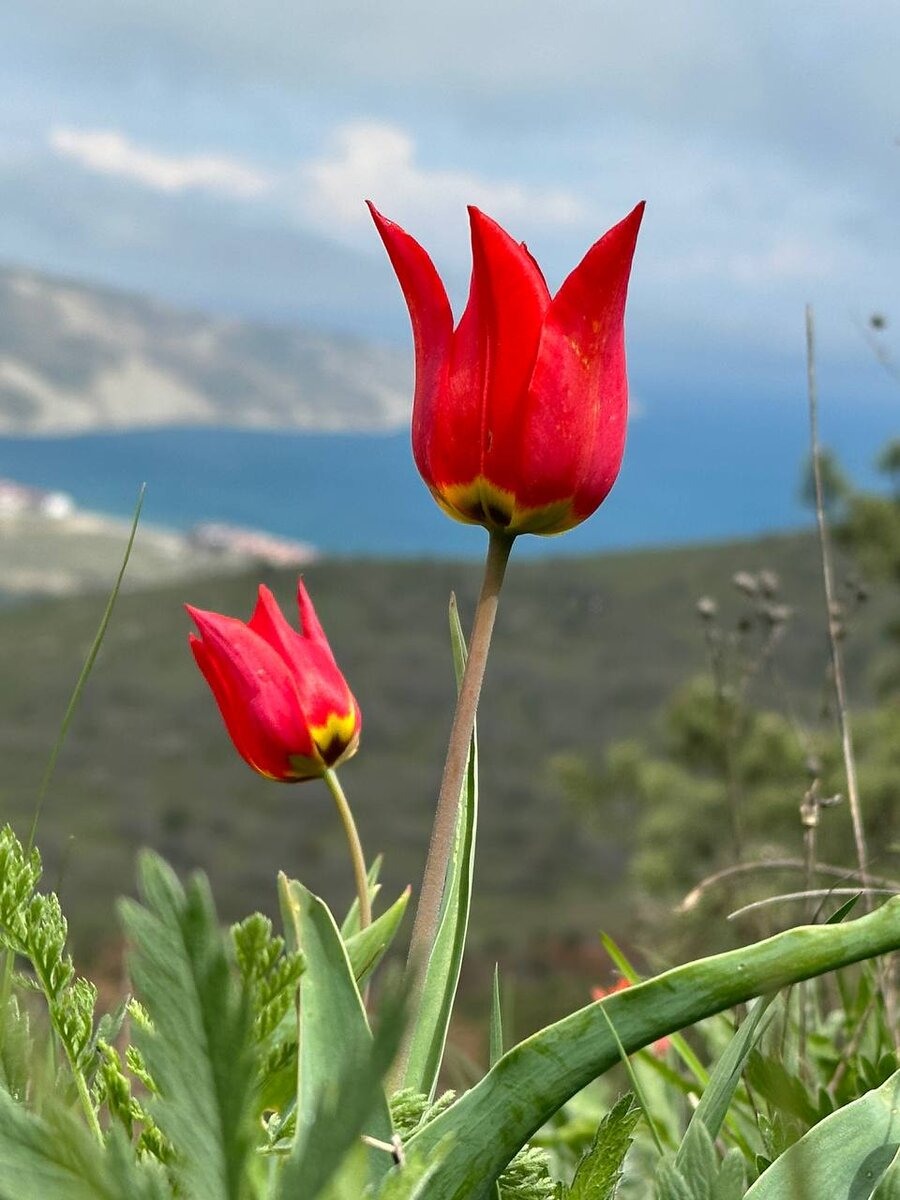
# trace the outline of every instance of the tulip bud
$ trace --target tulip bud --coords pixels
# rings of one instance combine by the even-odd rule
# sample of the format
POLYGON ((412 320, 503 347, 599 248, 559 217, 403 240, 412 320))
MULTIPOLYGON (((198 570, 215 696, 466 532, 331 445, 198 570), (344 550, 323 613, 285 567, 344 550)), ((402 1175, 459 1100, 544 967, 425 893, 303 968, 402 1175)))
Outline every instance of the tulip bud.
POLYGON ((643 207, 642 203, 592 247, 553 298, 531 253, 479 210, 470 207, 473 267, 468 304, 455 330, 446 291, 426 251, 411 237, 369 205, 408 304, 415 342, 416 376, 412 438, 415 464, 439 505, 454 518, 512 536, 522 533, 555 534, 570 529, 592 514, 609 492, 618 473, 624 449, 627 408, 624 320, 627 286, 643 207))
POLYGON ((302 633, 291 627, 268 588, 260 584, 257 604, 249 622, 185 606, 202 636, 190 635, 190 644, 196 660, 215 697, 228 732, 239 754, 261 775, 287 783, 321 777, 327 769, 352 756, 358 747, 361 723, 360 710, 336 663, 302 580, 298 584, 298 602, 302 633))

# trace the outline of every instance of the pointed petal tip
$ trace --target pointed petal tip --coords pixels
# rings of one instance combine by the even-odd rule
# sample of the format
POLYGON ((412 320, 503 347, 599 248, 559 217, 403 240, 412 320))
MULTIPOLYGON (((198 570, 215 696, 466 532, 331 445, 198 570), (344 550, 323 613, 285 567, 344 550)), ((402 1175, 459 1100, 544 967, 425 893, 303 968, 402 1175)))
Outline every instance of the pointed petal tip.
MULTIPOLYGON (((208 615, 206 611, 198 608, 188 603, 184 603, 183 607, 193 622, 200 629, 204 618, 208 615)), ((195 635, 191 634, 192 638, 195 635)))
POLYGON ((620 229, 623 231, 633 230, 635 239, 642 222, 646 206, 646 201, 641 199, 635 206, 613 229, 620 229))
POLYGON ((387 217, 379 211, 372 201, 366 200, 366 204, 377 230, 389 252, 392 246, 405 239, 414 244, 415 240, 396 222, 387 217))
POLYGON ((365 203, 376 226, 380 230, 385 226, 391 224, 381 213, 376 207, 372 201, 367 199, 365 203))
POLYGON ((505 239, 513 240, 507 232, 496 220, 474 205, 468 205, 467 210, 469 217, 471 231, 474 239, 475 234, 494 233, 500 233, 505 239))

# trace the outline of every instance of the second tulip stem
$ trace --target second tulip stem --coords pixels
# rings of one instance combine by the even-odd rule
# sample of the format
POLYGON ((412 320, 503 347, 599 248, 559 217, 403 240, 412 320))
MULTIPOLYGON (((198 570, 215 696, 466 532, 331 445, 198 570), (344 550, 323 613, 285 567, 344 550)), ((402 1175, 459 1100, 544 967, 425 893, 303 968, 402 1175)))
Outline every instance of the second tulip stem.
POLYGON ((500 593, 513 540, 509 535, 491 532, 481 592, 477 603, 468 650, 468 656, 455 711, 410 946, 406 973, 411 985, 410 1010, 415 1014, 420 1002, 426 967, 437 933, 448 864, 452 851, 462 786, 500 593))
POLYGON ((360 928, 365 928, 371 924, 372 917, 366 864, 358 832, 349 803, 336 774, 333 769, 327 768, 323 777, 334 799, 348 840, 353 867, 359 906, 360 928))

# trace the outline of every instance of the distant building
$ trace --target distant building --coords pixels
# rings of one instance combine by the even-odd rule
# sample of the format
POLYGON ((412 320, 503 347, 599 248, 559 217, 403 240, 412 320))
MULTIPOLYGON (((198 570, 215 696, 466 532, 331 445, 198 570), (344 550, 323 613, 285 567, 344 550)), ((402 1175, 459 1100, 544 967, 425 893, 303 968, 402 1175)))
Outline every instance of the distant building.
POLYGON ((261 531, 220 523, 201 523, 190 530, 187 537, 190 544, 209 553, 233 554, 252 558, 262 564, 277 567, 303 567, 319 558, 319 552, 310 544, 277 537, 261 531))
POLYGON ((26 515, 37 515, 56 520, 64 519, 75 512, 75 503, 70 495, 61 491, 48 491, 22 484, 10 479, 0 478, 0 518, 14 518, 26 515))

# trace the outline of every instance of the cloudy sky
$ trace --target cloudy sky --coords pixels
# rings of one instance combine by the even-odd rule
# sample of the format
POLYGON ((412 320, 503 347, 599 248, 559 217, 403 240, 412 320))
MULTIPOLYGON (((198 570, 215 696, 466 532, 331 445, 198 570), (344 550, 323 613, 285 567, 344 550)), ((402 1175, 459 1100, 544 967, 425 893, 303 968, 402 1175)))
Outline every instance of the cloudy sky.
POLYGON ((544 0, 255 0, 7 0, 0 41, 5 97, 0 116, 0 259, 146 292, 202 309, 348 330, 404 342, 407 317, 362 203, 367 195, 430 248, 455 297, 463 296, 469 264, 464 204, 474 201, 527 242, 557 284, 594 239, 643 197, 649 202, 631 294, 630 332, 636 389, 739 387, 746 394, 795 386, 802 363, 803 302, 816 303, 823 361, 842 388, 883 386, 860 331, 872 310, 900 316, 900 87, 900 7, 895 0, 643 0, 571 0, 553 7, 544 0))

